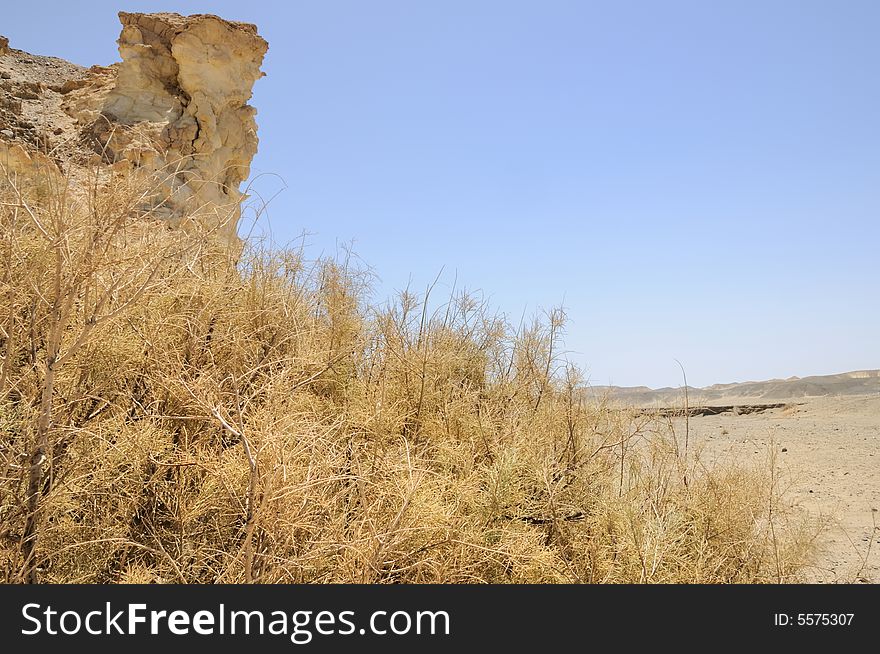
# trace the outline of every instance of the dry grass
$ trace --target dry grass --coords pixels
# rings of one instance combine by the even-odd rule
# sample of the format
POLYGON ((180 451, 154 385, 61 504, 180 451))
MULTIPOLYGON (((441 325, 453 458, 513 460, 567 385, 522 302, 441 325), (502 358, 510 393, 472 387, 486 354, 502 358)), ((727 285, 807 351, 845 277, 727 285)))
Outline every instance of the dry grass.
POLYGON ((7 582, 284 582, 445 583, 774 582, 796 580, 810 553, 810 536, 799 516, 783 510, 775 473, 729 467, 705 469, 696 453, 686 453, 667 425, 586 400, 578 372, 558 355, 565 317, 559 310, 518 329, 488 310, 479 297, 458 291, 444 301, 406 292, 384 307, 368 304, 370 276, 350 259, 309 261, 297 250, 266 250, 249 243, 235 264, 196 228, 169 231, 140 209, 150 193, 133 181, 99 185, 79 194, 54 182, 29 186, 6 175, 0 183, 0 357, 0 580, 7 582))

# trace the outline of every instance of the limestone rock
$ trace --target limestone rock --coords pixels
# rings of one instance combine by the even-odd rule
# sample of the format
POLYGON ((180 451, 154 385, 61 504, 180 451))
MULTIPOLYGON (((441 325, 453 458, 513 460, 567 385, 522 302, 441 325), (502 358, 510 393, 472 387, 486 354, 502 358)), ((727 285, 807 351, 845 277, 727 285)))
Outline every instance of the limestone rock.
POLYGON ((186 16, 170 13, 119 13, 122 29, 118 42, 122 62, 109 67, 97 66, 87 69, 52 57, 41 57, 8 48, 4 38, 0 44, 0 164, 23 175, 40 165, 54 166, 68 175, 98 162, 129 174, 153 176, 156 189, 145 210, 176 225, 185 218, 197 220, 215 230, 222 239, 235 240, 242 196, 240 185, 248 177, 250 163, 257 149, 255 109, 248 104, 254 82, 264 75, 259 69, 268 47, 253 25, 228 21, 209 14, 186 16))

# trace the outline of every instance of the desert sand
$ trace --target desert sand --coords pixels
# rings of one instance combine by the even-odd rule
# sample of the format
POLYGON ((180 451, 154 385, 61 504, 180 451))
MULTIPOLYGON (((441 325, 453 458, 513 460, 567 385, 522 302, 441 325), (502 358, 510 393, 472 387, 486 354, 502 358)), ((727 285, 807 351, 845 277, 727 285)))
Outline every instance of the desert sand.
MULTIPOLYGON (((776 451, 776 464, 787 499, 794 507, 825 524, 816 541, 818 553, 807 579, 816 583, 880 583, 880 370, 862 370, 831 375, 728 384, 688 389, 688 404, 691 414, 688 425, 690 441, 706 463, 732 460, 746 465, 767 466, 769 452, 776 451), (707 416, 704 407, 712 407, 707 416)), ((684 398, 683 388, 611 387, 594 387, 593 392, 619 402, 655 412, 683 414, 684 398)), ((685 418, 676 416, 673 421, 677 434, 684 434, 685 418)))
POLYGON ((783 408, 772 409, 762 413, 743 415, 725 414, 691 417, 690 432, 695 442, 702 444, 707 461, 730 456, 739 461, 759 464, 766 461, 769 446, 775 447, 783 481, 789 485, 788 499, 815 516, 824 516, 829 523, 818 538, 819 551, 815 566, 809 573, 809 581, 827 583, 880 582, 880 415, 880 395, 869 396, 804 398, 783 408))
MULTIPOLYGON (((701 448, 705 462, 731 460, 748 465, 767 465, 769 451, 776 451, 776 463, 788 501, 826 524, 817 539, 818 554, 807 580, 818 583, 880 583, 880 395, 880 372, 871 370, 816 377, 717 385, 703 389, 689 388, 689 405, 694 414, 694 407, 739 407, 713 415, 690 415, 689 438, 694 447, 701 448)), ((665 411, 681 411, 684 405, 682 389, 648 389, 643 387, 600 389, 619 402, 665 411)), ((684 433, 684 417, 674 419, 677 434, 684 433)))

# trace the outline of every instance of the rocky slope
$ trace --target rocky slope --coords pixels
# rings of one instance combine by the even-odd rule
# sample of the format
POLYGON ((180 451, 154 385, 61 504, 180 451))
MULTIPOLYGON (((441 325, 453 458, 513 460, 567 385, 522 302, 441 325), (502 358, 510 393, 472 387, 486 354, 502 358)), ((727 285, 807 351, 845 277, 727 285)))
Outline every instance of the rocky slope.
POLYGON ((118 41, 121 63, 87 69, 56 58, 32 55, 9 47, 6 38, 0 38, 0 164, 3 174, 31 176, 50 171, 75 177, 98 165, 114 175, 148 175, 154 181, 153 193, 143 210, 176 225, 191 218, 214 229, 221 238, 234 241, 243 195, 239 187, 248 176, 250 163, 257 149, 255 109, 248 104, 254 82, 264 75, 259 69, 268 47, 253 25, 228 21, 206 13, 186 17, 171 13, 119 13, 122 29, 118 41))

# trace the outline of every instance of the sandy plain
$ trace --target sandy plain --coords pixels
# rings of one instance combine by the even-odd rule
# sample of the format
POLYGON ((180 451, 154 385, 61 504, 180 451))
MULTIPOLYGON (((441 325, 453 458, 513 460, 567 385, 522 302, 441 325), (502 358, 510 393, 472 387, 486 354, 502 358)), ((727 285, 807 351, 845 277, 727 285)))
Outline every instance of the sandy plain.
MULTIPOLYGON (((708 463, 729 459, 750 465, 767 465, 769 451, 775 451, 777 467, 788 501, 826 523, 817 540, 818 552, 815 564, 808 572, 808 580, 817 583, 880 583, 880 430, 880 394, 869 395, 792 398, 784 406, 760 412, 738 415, 735 411, 689 417, 690 442, 703 449, 703 459, 708 463)), ((750 405, 770 402, 765 398, 728 398, 731 404, 750 405)), ((674 420, 678 434, 684 427, 683 417, 674 420)))

